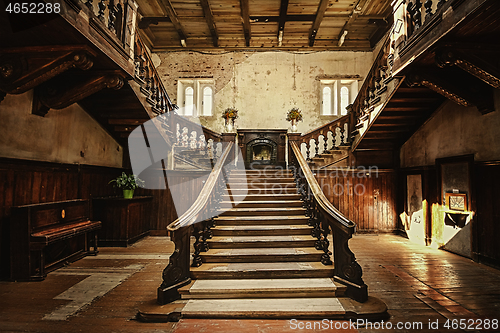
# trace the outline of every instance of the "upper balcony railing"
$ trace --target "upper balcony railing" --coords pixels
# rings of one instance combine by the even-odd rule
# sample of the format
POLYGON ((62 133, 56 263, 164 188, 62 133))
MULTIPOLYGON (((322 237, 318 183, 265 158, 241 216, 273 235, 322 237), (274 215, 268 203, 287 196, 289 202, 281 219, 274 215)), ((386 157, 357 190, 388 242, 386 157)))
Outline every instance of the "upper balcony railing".
POLYGON ((469 8, 479 4, 484 1, 475 1, 453 0, 396 0, 393 5, 394 25, 391 34, 394 63, 393 73, 398 73, 416 58, 444 36, 465 16, 470 12, 469 8), (468 6, 463 6, 466 2, 468 6))

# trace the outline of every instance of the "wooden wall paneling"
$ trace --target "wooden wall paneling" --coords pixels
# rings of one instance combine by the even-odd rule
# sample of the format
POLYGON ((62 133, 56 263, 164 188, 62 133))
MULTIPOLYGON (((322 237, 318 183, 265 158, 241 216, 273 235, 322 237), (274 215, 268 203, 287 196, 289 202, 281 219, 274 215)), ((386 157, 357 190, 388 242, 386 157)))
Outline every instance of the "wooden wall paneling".
POLYGON ((474 259, 479 261, 496 267, 500 267, 500 242, 497 241, 500 234, 500 214, 498 208, 500 205, 500 197, 497 192, 500 185, 500 180, 498 176, 500 172, 500 162, 492 162, 490 163, 476 163, 475 168, 474 185, 476 196, 476 200, 475 214, 473 222, 475 225, 475 236, 473 239, 473 255, 474 259))
POLYGON ((340 169, 338 173, 317 172, 316 177, 329 201, 343 214, 348 218, 357 224, 357 230, 364 232, 373 232, 378 231, 385 232, 397 230, 397 221, 395 199, 396 201, 396 173, 392 170, 379 170, 378 175, 374 172, 370 175, 364 177, 356 172, 344 174, 340 169), (375 200, 374 190, 378 193, 375 200))

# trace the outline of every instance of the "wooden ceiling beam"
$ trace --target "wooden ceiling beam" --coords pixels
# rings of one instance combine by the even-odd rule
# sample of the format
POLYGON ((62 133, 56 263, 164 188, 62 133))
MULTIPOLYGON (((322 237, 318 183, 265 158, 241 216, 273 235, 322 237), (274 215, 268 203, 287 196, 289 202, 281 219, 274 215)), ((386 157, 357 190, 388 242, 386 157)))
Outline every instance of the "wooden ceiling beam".
POLYGON ((142 17, 140 21, 139 22, 138 27, 141 29, 147 29, 151 24, 156 25, 157 25, 161 22, 165 22, 170 23, 172 22, 170 18, 168 17, 142 17))
POLYGON ((186 45, 186 41, 187 39, 186 34, 178 18, 178 16, 170 0, 159 0, 158 2, 164 11, 170 19, 175 28, 176 29, 180 39, 181 44, 184 48, 186 45))
POLYGON ((211 8, 210 4, 208 0, 200 0, 201 5, 203 10, 206 21, 211 33, 213 41, 213 45, 214 47, 218 47, 218 40, 219 38, 216 26, 211 8))
MULTIPOLYGON (((287 15, 286 17, 286 21, 289 22, 293 21, 300 22, 305 22, 314 21, 316 17, 316 15, 297 14, 298 15, 287 15)), ((251 23, 267 23, 272 22, 274 23, 279 22, 280 18, 279 16, 251 16, 250 19, 251 23)))
POLYGON ((240 6, 242 22, 244 30, 244 34, 246 43, 247 48, 248 47, 250 46, 251 32, 250 20, 249 9, 249 0, 240 0, 240 6))
POLYGON ((314 46, 314 44, 317 32, 322 21, 326 10, 329 3, 329 0, 321 0, 317 10, 311 30, 309 34, 309 45, 310 47, 314 46))
POLYGON ((278 26, 278 46, 282 47, 282 43, 285 25, 287 20, 287 15, 289 0, 281 0, 280 7, 279 17, 278 26))
POLYGON ((361 13, 361 11, 365 5, 367 1, 368 0, 358 0, 356 4, 355 4, 352 12, 349 17, 349 18, 341 30, 337 38, 338 40, 338 46, 342 46, 342 45, 349 30, 351 26, 356 20, 361 13))

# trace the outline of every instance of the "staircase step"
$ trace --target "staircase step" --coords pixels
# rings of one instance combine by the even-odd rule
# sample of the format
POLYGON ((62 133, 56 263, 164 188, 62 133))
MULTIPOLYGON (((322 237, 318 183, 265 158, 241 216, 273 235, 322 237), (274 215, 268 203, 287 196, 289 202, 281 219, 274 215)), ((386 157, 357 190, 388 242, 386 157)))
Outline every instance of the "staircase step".
POLYGON ((256 226, 247 225, 245 226, 217 226, 214 228, 212 230, 214 236, 271 236, 276 235, 276 236, 299 235, 310 235, 313 228, 309 226, 305 225, 270 225, 262 226, 264 225, 256 226))
POLYGON ((206 252, 202 252, 201 255, 204 263, 217 263, 240 262, 296 262, 319 261, 324 252, 311 247, 305 248, 254 248, 232 249, 211 249, 206 252))
POLYGON ((337 298, 263 298, 259 299, 195 299, 189 300, 182 311, 183 318, 262 318, 282 319, 299 318, 315 318, 319 320, 322 318, 337 319, 344 319, 346 311, 340 302, 337 298))
POLYGON ((193 284, 178 289, 182 299, 233 299, 237 298, 241 299, 254 298, 278 298, 329 297, 342 295, 345 290, 344 286, 336 284, 329 278, 312 278, 308 279, 244 279, 236 280, 232 279, 226 280, 196 280, 193 284))
POLYGON ((283 187, 286 188, 291 187, 295 188, 296 184, 293 182, 230 182, 227 184, 230 189, 234 189, 247 188, 252 189, 256 188, 257 189, 268 188, 270 189, 283 187))
MULTIPOLYGON (((302 201, 298 200, 258 200, 252 201, 246 200, 248 201, 242 201, 235 207, 240 208, 270 208, 275 207, 279 208, 294 207, 302 207, 303 203, 302 201)), ((229 208, 233 207, 233 201, 221 201, 221 208, 229 208)))
POLYGON ((220 216, 215 219, 216 225, 220 226, 227 225, 282 225, 288 225, 307 224, 309 220, 308 217, 298 215, 296 216, 220 216))
POLYGON ((297 190, 294 183, 292 187, 292 185, 286 187, 280 186, 263 188, 259 188, 254 186, 250 187, 230 188, 228 192, 233 195, 244 195, 248 194, 255 195, 260 195, 265 194, 279 196, 289 194, 297 194, 297 190))
POLYGON ((263 279, 274 278, 312 278, 329 277, 333 276, 333 265, 326 266, 318 262, 289 262, 277 263, 273 262, 267 263, 254 262, 252 263, 206 263, 198 267, 191 267, 191 276, 195 279, 243 279, 250 278, 263 279))
POLYGON ((257 237, 251 236, 235 236, 231 237, 221 236, 215 236, 207 240, 210 249, 246 248, 279 248, 287 247, 291 248, 310 247, 314 247, 316 239, 311 236, 301 235, 294 235, 292 236, 261 236, 257 237))
POLYGON ((276 201, 281 200, 287 201, 290 200, 300 200, 300 195, 296 193, 294 194, 284 194, 279 196, 272 194, 259 194, 237 195, 228 195, 224 194, 222 197, 222 201, 230 201, 232 200, 240 202, 243 201, 251 201, 272 200, 276 201))
POLYGON ((249 177, 245 178, 237 177, 229 177, 228 180, 229 183, 282 183, 294 183, 294 178, 292 177, 275 178, 255 177, 249 177))
POLYGON ((263 216, 277 216, 284 215, 288 216, 293 215, 305 215, 306 210, 301 207, 296 207, 282 208, 276 207, 278 208, 233 208, 223 212, 221 215, 224 216, 254 216, 258 215, 263 216))

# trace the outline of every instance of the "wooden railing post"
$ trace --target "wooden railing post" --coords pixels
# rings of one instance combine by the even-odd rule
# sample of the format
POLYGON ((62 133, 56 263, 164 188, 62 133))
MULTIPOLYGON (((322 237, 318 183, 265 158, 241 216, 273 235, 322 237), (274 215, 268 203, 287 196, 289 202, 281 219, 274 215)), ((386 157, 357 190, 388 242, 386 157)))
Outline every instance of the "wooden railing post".
POLYGON ((157 300, 159 304, 165 304, 181 298, 177 289, 188 284, 191 282, 190 273, 190 238, 192 226, 187 226, 172 232, 171 240, 175 243, 175 249, 169 260, 169 264, 164 270, 162 275, 163 281, 157 291, 157 300))
POLYGON ((291 151, 290 158, 299 191, 310 219, 309 225, 313 227, 311 235, 317 239, 315 246, 316 248, 324 252, 321 258, 321 262, 325 265, 332 264, 328 238, 329 233, 331 229, 333 238, 334 258, 334 274, 332 278, 346 286, 346 290, 345 295, 359 302, 366 302, 368 299, 368 294, 367 287, 362 278, 362 268, 357 262, 355 256, 349 248, 348 242, 355 231, 355 224, 346 218, 329 202, 311 171, 300 151, 296 142, 291 141, 290 145, 291 151))
POLYGON ((191 264, 190 255, 190 238, 193 233, 196 238, 192 266, 197 267, 203 264, 199 253, 208 250, 208 245, 205 240, 211 237, 211 233, 210 229, 213 225, 213 217, 219 208, 218 201, 222 196, 222 192, 225 188, 227 181, 224 173, 228 163, 232 161, 229 157, 234 146, 234 142, 228 142, 224 150, 216 164, 213 168, 196 200, 191 207, 166 228, 172 233, 172 240, 175 245, 175 249, 169 260, 169 264, 164 270, 162 276, 163 281, 157 291, 157 303, 164 304, 171 302, 180 298, 179 288, 188 284, 191 282, 190 268, 191 264))

